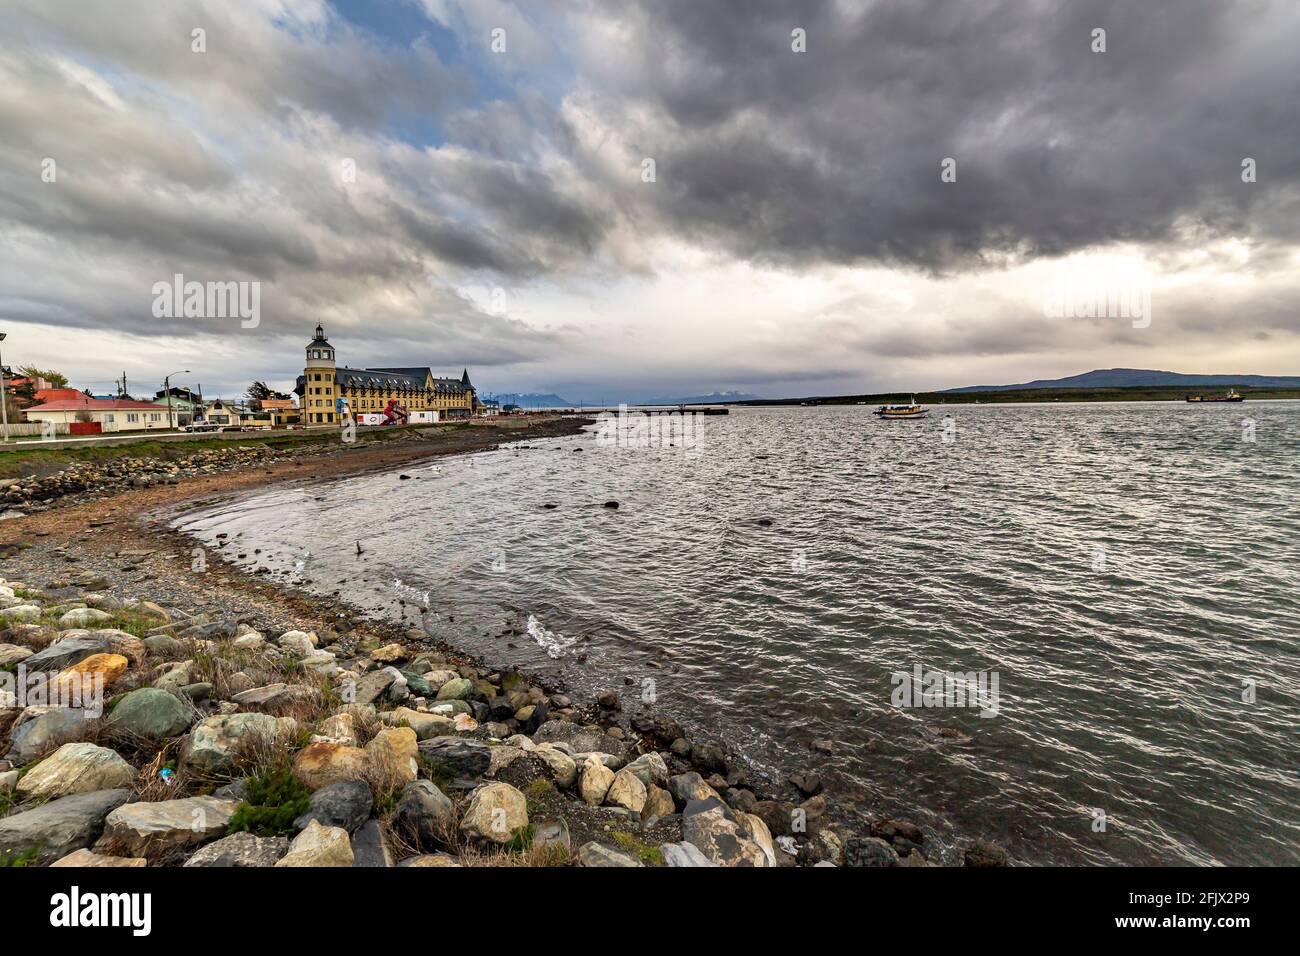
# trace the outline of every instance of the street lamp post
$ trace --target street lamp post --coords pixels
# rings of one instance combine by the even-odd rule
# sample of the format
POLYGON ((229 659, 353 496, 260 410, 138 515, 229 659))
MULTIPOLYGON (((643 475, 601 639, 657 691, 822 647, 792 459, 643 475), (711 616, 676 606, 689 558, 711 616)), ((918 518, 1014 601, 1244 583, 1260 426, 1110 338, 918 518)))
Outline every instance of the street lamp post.
POLYGON ((169 421, 169 430, 175 429, 176 424, 173 418, 172 405, 172 398, 170 390, 170 374, 189 374, 191 370, 181 370, 176 372, 171 373, 165 377, 164 385, 167 396, 167 402, 169 421))
MULTIPOLYGON (((7 415, 7 388, 2 361, 0 357, 0 418, 3 422, 3 442, 9 442, 9 427, 7 415)), ((0 332, 0 343, 7 337, 7 333, 0 332)))

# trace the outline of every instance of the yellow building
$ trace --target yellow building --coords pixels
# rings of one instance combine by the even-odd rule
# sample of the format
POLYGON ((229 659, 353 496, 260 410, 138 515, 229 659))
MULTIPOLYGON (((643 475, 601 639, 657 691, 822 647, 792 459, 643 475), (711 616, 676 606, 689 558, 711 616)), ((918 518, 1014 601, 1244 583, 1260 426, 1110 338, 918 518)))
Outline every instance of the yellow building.
POLYGON ((347 416, 382 415, 387 420, 405 420, 414 413, 438 412, 438 419, 470 417, 475 411, 479 401, 466 369, 460 379, 434 376, 430 367, 355 369, 336 366, 335 349, 325 338, 322 326, 317 325, 314 338, 306 350, 306 366, 295 390, 299 396, 302 422, 307 425, 338 424, 347 416))

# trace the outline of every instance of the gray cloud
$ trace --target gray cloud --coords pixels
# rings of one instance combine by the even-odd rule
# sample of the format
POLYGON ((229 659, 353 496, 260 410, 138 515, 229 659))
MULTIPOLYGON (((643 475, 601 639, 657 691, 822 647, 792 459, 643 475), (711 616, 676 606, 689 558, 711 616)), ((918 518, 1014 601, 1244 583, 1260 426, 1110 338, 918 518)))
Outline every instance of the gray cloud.
POLYGON ((590 56, 601 109, 610 118, 645 115, 625 136, 659 163, 659 183, 644 199, 672 228, 725 244, 737 255, 790 263, 884 261, 937 270, 985 267, 1028 256, 1052 255, 1119 239, 1159 243, 1187 218, 1219 230, 1294 239, 1300 165, 1300 77, 1291 54, 1300 20, 1292 3, 1153 0, 1139 4, 1108 2, 865 3, 656 0, 639 5, 618 45, 590 56), (1248 155, 1259 161, 1259 183, 1243 185, 1239 162, 1248 155), (1107 29, 1107 53, 1090 52, 1091 29, 1107 29), (940 162, 957 159, 957 183, 940 182, 940 162), (790 30, 806 29, 808 52, 791 52, 790 30))

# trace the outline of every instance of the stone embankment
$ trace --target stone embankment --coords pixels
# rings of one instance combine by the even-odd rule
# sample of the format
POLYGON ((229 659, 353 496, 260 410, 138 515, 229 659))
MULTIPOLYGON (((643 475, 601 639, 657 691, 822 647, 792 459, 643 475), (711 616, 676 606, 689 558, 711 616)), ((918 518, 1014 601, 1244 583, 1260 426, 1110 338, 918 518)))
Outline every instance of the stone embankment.
MULTIPOLYGON (((511 671, 495 671, 420 647, 422 633, 386 645, 351 632, 293 630, 263 634, 246 620, 188 613, 147 599, 114 597, 86 573, 56 580, 0 582, 0 864, 70 866, 464 866, 497 865, 667 866, 926 865, 924 833, 906 821, 878 820, 869 834, 847 835, 829 822, 819 779, 800 774, 801 802, 763 798, 719 746, 690 740, 670 716, 626 718, 613 690, 584 707, 511 671)), ((1005 861, 997 848, 979 844, 966 854, 968 863, 997 864, 1005 861)))
POLYGON ((236 469, 279 462, 287 456, 268 446, 233 446, 228 448, 205 449, 171 460, 165 458, 124 456, 101 462, 77 462, 56 473, 42 477, 34 475, 22 478, 0 479, 0 502, 6 507, 26 512, 39 511, 47 502, 87 493, 101 493, 133 488, 146 488, 161 484, 178 484, 182 479, 214 474, 236 469))

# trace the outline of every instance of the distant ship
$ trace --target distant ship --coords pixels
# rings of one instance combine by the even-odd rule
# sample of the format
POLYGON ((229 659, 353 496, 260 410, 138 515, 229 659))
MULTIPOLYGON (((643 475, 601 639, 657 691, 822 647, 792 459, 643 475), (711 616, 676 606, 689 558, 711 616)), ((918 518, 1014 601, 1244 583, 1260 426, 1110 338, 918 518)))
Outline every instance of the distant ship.
POLYGON ((1187 395, 1184 400, 1189 403, 1200 403, 1243 402, 1245 398, 1234 389, 1230 388, 1223 396, 1213 396, 1207 397, 1200 395, 1187 395))
POLYGON ((877 417, 884 419, 915 419, 925 417, 929 412, 918 404, 913 397, 910 404, 884 405, 880 406, 874 413, 877 417))

